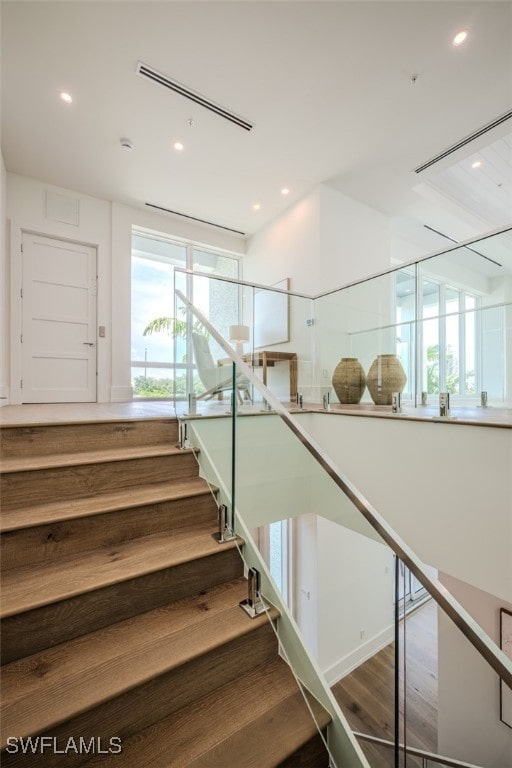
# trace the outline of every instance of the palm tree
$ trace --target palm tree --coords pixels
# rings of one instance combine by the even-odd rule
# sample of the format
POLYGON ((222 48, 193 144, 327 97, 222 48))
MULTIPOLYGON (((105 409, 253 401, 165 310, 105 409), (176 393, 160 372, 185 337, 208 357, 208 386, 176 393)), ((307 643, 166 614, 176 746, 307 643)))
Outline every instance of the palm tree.
MULTIPOLYGON (((147 324, 143 332, 144 336, 156 333, 164 333, 177 338, 186 339, 188 324, 186 320, 172 317, 160 317, 154 319, 147 324)), ((193 332, 203 335, 208 337, 208 333, 204 326, 197 318, 192 325, 193 332)))

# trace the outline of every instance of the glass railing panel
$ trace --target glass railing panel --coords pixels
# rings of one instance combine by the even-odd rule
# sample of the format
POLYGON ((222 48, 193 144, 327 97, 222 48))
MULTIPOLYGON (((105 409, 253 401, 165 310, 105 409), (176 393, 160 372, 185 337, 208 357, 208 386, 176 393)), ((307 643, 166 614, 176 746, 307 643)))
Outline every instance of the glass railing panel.
MULTIPOLYGON (((235 466, 234 457, 235 448, 233 411, 248 400, 248 380, 240 375, 234 362, 221 367, 216 364, 211 351, 215 346, 222 350, 215 338, 215 331, 208 323, 192 313, 184 292, 175 288, 175 317, 185 319, 184 332, 187 336, 188 346, 193 352, 193 361, 185 356, 182 361, 186 369, 184 396, 176 398, 175 409, 180 425, 180 441, 183 448, 191 447, 200 451, 202 475, 216 490, 216 496, 219 509, 219 533, 225 536, 234 531, 235 486, 234 479, 235 466), (195 421, 203 422, 202 431, 194 430, 195 421)), ((185 279, 189 279, 189 275, 180 275, 185 279)))
POLYGON ((490 307, 476 307, 474 297, 464 296, 465 310, 447 315, 438 315, 418 322, 419 370, 418 379, 421 391, 418 403, 438 406, 440 392, 449 392, 452 409, 473 409, 482 405, 506 408, 510 406, 511 399, 512 373, 508 355, 512 349, 512 302, 490 307), (445 339, 446 343, 440 343, 440 339, 445 339))
POLYGON ((412 266, 396 270, 325 295, 315 300, 317 368, 326 383, 333 387, 332 402, 352 405, 358 402, 381 405, 391 405, 391 391, 400 391, 403 402, 414 401, 415 391, 415 331, 416 309, 416 267, 412 266), (354 386, 346 385, 347 376, 356 382, 354 386), (361 366, 358 379, 357 366, 361 366), (359 380, 362 392, 358 391, 359 380))
MULTIPOLYGON (((402 575, 391 545, 452 619, 459 623, 487 662, 483 662, 487 672, 491 667, 505 669, 496 647, 451 596, 381 518, 368 500, 361 496, 317 444, 309 438, 314 419, 330 419, 336 417, 294 410, 291 420, 272 391, 262 386, 255 370, 245 369, 242 362, 232 376, 238 389, 238 373, 243 373, 268 407, 260 407, 253 397, 253 405, 245 409, 236 396, 234 408, 208 401, 210 410, 194 420, 202 458, 207 462, 214 483, 226 492, 237 512, 236 530, 258 559, 268 562, 265 566, 267 595, 283 612, 279 635, 299 679, 335 717, 330 732, 336 746, 333 753, 338 761, 363 757, 347 730, 350 714, 358 713, 359 702, 350 702, 344 715, 329 688, 353 671, 345 663, 359 653, 357 669, 365 664, 365 634, 371 626, 372 638, 378 635, 372 622, 382 612, 392 624, 394 638, 384 644, 395 660, 392 689, 388 698, 385 678, 378 700, 393 701, 392 746, 404 757, 409 739, 413 740, 411 713, 414 700, 422 698, 418 689, 427 685, 408 675, 408 654, 415 646, 408 642, 407 619, 400 617, 399 601, 404 601, 405 591, 399 591, 402 575), (380 569, 368 588, 360 569, 380 569), (314 661, 296 649, 307 646, 314 661), (303 631, 302 640, 296 641, 295 624, 303 631), (347 651, 347 637, 355 642, 347 651), (398 568, 400 577, 392 581, 398 568)), ((224 340, 206 320, 203 326, 229 358, 232 353, 224 340)), ((442 734, 439 709, 436 750, 449 755, 442 734)), ((442 645, 444 623, 438 622, 437 649, 442 645)), ((440 664, 442 652, 438 650, 439 680, 450 671, 440 664)), ((389 729, 389 717, 382 717, 382 724, 389 729)), ((498 688, 496 678, 490 687, 498 688)), ((443 614, 443 621, 453 623, 443 614)))
MULTIPOLYGON (((495 742, 494 726, 479 713, 469 723, 469 734, 463 722, 468 715, 468 702, 476 702, 482 679, 479 666, 490 676, 490 687, 497 690, 497 677, 443 611, 441 629, 437 626, 439 609, 415 577, 398 562, 390 548, 359 514, 302 443, 278 416, 271 413, 251 418, 240 413, 237 420, 237 510, 248 527, 271 574, 275 589, 279 591, 301 631, 304 641, 340 705, 345 720, 352 729, 398 743, 399 765, 422 765, 420 756, 405 753, 411 748, 482 766, 492 765, 476 754, 475 747, 462 749, 474 735, 489 753, 495 742), (470 658, 462 669, 463 649, 445 643, 453 632, 479 661, 470 658), (452 725, 459 718, 460 745, 450 746, 449 739, 457 739, 452 725), (444 707, 445 692, 441 687, 444 675, 450 694, 444 707), (294 579, 287 583, 290 552, 294 579), (474 671, 476 681, 467 683, 474 671)), ((293 415, 306 429, 310 419, 336 417, 305 413, 293 415)), ((421 563, 423 573, 435 581, 437 573, 421 563)), ((477 705, 488 708, 487 695, 477 705)))
MULTIPOLYGON (((281 289, 255 287, 250 295, 244 294, 244 314, 250 327, 250 336, 249 351, 252 356, 250 360, 257 374, 278 400, 284 403, 295 402, 300 392, 304 402, 321 402, 322 394, 320 389, 315 388, 314 367, 314 331, 313 300, 284 290, 289 281, 283 281, 275 285, 281 289)), ((262 404, 262 398, 257 388, 254 393, 255 402, 262 404)))
MULTIPOLYGON (((281 601, 272 575, 264 559, 260 555, 257 533, 255 539, 245 527, 244 521, 238 518, 239 534, 245 543, 239 549, 247 573, 256 568, 258 572, 259 584, 258 597, 261 603, 250 607, 266 614, 276 638, 277 647, 280 658, 274 665, 275 678, 273 684, 283 690, 286 697, 286 709, 283 713, 287 719, 293 719, 295 732, 301 735, 305 743, 300 755, 294 755, 289 759, 291 765, 294 758, 297 765, 303 762, 309 764, 329 765, 336 768, 339 764, 330 748, 327 730, 333 720, 331 714, 303 681, 308 675, 308 665, 303 648, 292 640, 294 630, 293 621, 281 601)), ((364 763, 357 762, 352 764, 366 768, 364 763)))
MULTIPOLYGON (((183 291, 215 329, 257 374, 279 400, 287 403, 296 402, 298 393, 302 394, 303 402, 320 402, 328 387, 317 386, 314 370, 314 299, 295 294, 285 289, 287 281, 265 288, 212 275, 199 275, 177 271, 183 291)), ((210 346, 213 359, 220 366, 230 364, 229 357, 213 337, 210 346)), ((263 400, 257 388, 252 394, 256 405, 262 408, 263 400)))
MULTIPOLYGON (((326 689, 336 702, 337 694, 333 684, 349 673, 351 667, 377 646, 386 646, 393 638, 393 553, 347 499, 340 497, 339 489, 297 437, 293 435, 279 416, 271 412, 249 415, 240 411, 237 416, 236 435, 236 504, 238 512, 266 566, 272 585, 300 630, 302 641, 315 661, 326 689)), ((392 651, 386 661, 389 666, 382 677, 375 675, 378 686, 377 721, 375 725, 379 733, 392 737, 394 732, 394 659, 392 651)), ((340 694, 338 718, 348 727, 354 727, 369 700, 368 694, 360 700, 361 682, 356 680, 355 691, 350 686, 345 697, 340 694), (353 724, 350 719, 355 710, 361 714, 353 724)), ((293 660, 295 671, 306 687, 321 699, 316 675, 300 657, 293 660)), ((347 756, 355 749, 339 727, 340 748, 347 756)), ((286 649, 287 626, 278 624, 278 632, 286 649)), ((308 413, 296 413, 300 422, 307 423, 308 413)))
MULTIPOLYGON (((512 730, 500 721, 500 691, 499 678, 460 630, 432 600, 428 600, 417 608, 413 608, 401 622, 401 643, 403 651, 404 744, 409 748, 416 748, 445 758, 488 768, 499 765, 507 765, 512 755, 512 730)), ((466 605, 495 642, 499 645, 499 630, 495 617, 499 599, 455 579, 439 574, 440 581, 466 605)), ((406 584, 410 574, 405 570, 406 584)))
POLYGON ((512 236, 510 230, 478 240, 473 244, 452 249, 443 254, 423 259, 418 266, 418 318, 421 322, 418 355, 419 378, 422 390, 433 396, 440 391, 449 392, 453 401, 468 405, 480 402, 480 392, 486 392, 489 404, 508 407, 511 401, 511 374, 506 362, 511 345, 512 263, 512 236))

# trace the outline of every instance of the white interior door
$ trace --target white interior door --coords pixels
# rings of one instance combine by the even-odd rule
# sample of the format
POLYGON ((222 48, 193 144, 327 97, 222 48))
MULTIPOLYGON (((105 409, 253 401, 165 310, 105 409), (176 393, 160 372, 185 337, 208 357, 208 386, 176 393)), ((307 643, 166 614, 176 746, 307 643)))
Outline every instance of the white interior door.
POLYGON ((22 403, 96 402, 96 250, 88 246, 32 234, 24 233, 22 261, 22 403))

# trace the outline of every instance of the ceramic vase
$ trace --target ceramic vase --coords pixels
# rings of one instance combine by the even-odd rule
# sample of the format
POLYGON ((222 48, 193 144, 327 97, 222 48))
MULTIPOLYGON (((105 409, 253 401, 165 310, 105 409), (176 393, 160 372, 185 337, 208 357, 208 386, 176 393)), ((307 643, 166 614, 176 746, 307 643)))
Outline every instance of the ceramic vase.
POLYGON ((367 382, 368 389, 375 404, 380 405, 391 405, 392 399, 392 393, 397 392, 401 393, 405 386, 407 379, 405 372, 398 358, 393 354, 383 354, 378 356, 373 362, 368 372, 367 382))
POLYGON ((360 402, 363 393, 366 385, 366 375, 358 359, 354 358, 344 357, 339 362, 334 371, 332 379, 332 384, 340 403, 347 404, 356 404, 360 402))

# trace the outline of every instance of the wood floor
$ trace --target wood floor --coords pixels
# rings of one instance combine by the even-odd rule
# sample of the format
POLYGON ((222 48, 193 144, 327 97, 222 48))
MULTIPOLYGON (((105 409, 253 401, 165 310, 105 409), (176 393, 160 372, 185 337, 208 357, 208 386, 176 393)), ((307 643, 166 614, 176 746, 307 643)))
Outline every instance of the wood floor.
MULTIPOLYGON (((406 670, 400 669, 400 741, 417 748, 436 753, 437 749, 437 610, 434 601, 430 601, 410 615, 406 622, 406 670), (406 725, 404 729, 404 686, 406 725)), ((353 730, 390 740, 394 738, 394 643, 392 643, 336 684, 333 688, 333 692, 353 730)), ((373 768, 391 768, 394 764, 393 750, 361 741, 361 745, 373 768)), ((407 767, 421 766, 420 760, 407 756, 407 767)), ((400 653, 403 659, 403 640, 401 631, 400 653)))
MULTIPOLYGON (((11 405, 0 407, 0 423, 5 425, 14 424, 33 424, 63 422, 163 418, 171 418, 188 412, 188 404, 184 401, 165 401, 137 400, 120 403, 71 403, 11 405)), ((357 416, 430 421, 438 416, 438 408, 431 406, 414 408, 410 406, 404 406, 401 415, 391 414, 391 406, 377 406, 370 403, 362 403, 356 406, 344 405, 333 403, 330 408, 333 415, 357 416)), ((512 428, 512 408, 491 407, 484 409, 476 407, 452 408, 453 423, 512 428)), ((227 400, 222 401, 214 400, 197 402, 197 413, 212 415, 224 415, 228 409, 227 400)), ((255 401, 254 405, 244 402, 241 412, 245 414, 261 413, 261 403, 255 401)), ((304 403, 304 411, 324 411, 315 403, 304 403)), ((293 412, 297 410, 295 403, 282 403, 293 412)))

